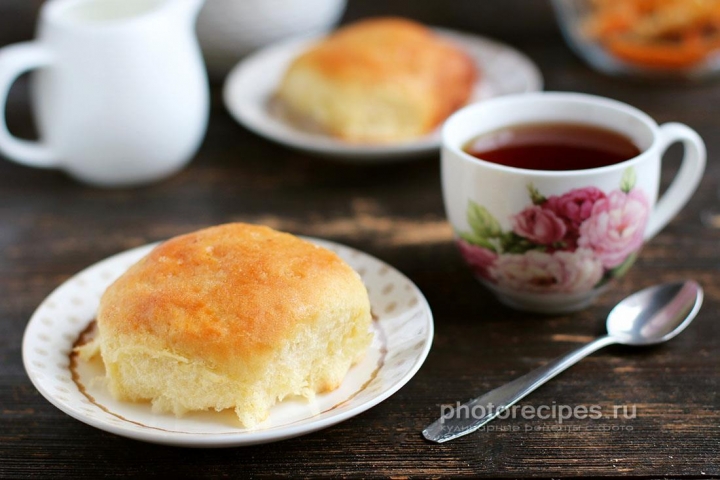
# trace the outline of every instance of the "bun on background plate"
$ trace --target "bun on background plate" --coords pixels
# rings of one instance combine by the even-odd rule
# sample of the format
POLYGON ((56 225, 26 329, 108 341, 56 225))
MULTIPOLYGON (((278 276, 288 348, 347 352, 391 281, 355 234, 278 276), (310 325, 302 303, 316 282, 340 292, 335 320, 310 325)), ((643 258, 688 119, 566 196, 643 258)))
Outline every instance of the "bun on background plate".
POLYGON ((294 236, 261 226, 237 223, 213 227, 171 239, 159 245, 112 284, 102 296, 97 317, 97 337, 79 349, 81 358, 87 359, 99 353, 105 366, 107 386, 115 399, 152 402, 153 410, 181 415, 189 411, 234 409, 241 423, 249 428, 264 420, 273 404, 289 396, 313 397, 317 393, 331 391, 339 386, 352 364, 360 360, 371 342, 371 314, 367 292, 358 274, 335 253, 294 236))
POLYGON ((339 29, 318 43, 292 62, 281 81, 277 96, 290 117, 310 125, 315 129, 348 142, 365 143, 386 143, 410 140, 431 133, 445 118, 469 101, 477 75, 474 63, 466 53, 421 24, 402 18, 382 17, 359 21, 339 29))

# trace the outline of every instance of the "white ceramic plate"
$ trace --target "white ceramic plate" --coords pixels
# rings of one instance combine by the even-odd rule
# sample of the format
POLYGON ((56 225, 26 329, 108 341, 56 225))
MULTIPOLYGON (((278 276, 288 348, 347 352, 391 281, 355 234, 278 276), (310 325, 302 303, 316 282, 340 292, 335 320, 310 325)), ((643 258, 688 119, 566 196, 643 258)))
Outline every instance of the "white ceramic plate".
MULTIPOLYGON (((417 157, 436 151, 440 145, 440 130, 415 140, 385 145, 359 145, 346 142, 321 134, 303 131, 291 125, 272 112, 271 99, 286 69, 292 60, 317 41, 318 37, 307 37, 283 42, 263 49, 248 57, 235 66, 228 76, 224 87, 224 101, 229 111, 240 124, 260 135, 281 144, 317 155, 352 161, 379 162, 417 157)), ((502 95, 542 90, 542 76, 535 64, 525 55, 506 45, 483 37, 442 29, 435 29, 437 33, 455 43, 474 59, 480 71, 480 77, 474 89, 471 102, 502 95)))
POLYGON ((104 374, 101 360, 86 364, 71 354, 73 344, 94 318, 102 291, 131 265, 149 252, 155 245, 148 245, 124 252, 97 263, 69 279, 45 299, 33 315, 26 329, 23 341, 23 359, 26 370, 34 385, 50 402, 69 415, 94 427, 123 436, 155 443, 195 447, 214 447, 249 445, 276 441, 309 433, 343 421, 376 405, 397 391, 415 375, 429 352, 433 335, 432 315, 424 296, 409 279, 392 267, 369 255, 342 245, 315 239, 307 239, 337 253, 359 273, 368 288, 373 312, 377 318, 373 323, 374 339, 365 359, 351 369, 340 388, 330 393, 320 395, 312 402, 303 399, 283 401, 272 409, 268 420, 251 430, 241 428, 233 412, 200 412, 178 418, 171 414, 153 414, 149 404, 115 401, 100 381, 93 381, 104 374))

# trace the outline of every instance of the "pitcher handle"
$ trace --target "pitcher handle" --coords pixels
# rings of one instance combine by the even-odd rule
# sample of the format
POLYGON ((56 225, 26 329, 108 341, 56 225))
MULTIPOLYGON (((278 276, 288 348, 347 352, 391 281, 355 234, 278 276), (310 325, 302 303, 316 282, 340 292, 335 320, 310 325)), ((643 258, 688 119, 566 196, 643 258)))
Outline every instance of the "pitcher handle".
POLYGON ((683 143, 685 151, 681 166, 677 174, 666 191, 658 201, 653 212, 650 217, 645 233, 645 238, 649 239, 656 235, 679 211, 688 202, 698 185, 704 172, 706 160, 706 150, 703 140, 692 128, 680 123, 667 123, 660 126, 661 148, 663 152, 672 144, 678 141, 683 143))
POLYGON ((4 113, 8 95, 12 85, 21 74, 34 69, 46 66, 50 63, 50 55, 43 47, 34 42, 23 42, 0 49, 0 153, 4 154, 7 158, 21 164, 34 167, 48 168, 57 166, 57 161, 55 156, 47 146, 40 142, 21 139, 14 136, 8 130, 4 113))

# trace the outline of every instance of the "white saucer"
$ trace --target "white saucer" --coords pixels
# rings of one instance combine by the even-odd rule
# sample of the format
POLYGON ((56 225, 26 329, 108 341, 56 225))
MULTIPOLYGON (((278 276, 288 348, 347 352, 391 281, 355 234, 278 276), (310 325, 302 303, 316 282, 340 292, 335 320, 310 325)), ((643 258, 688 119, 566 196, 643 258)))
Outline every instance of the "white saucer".
MULTIPOLYGON (((238 122, 259 135, 284 145, 317 155, 352 161, 375 162, 389 161, 416 157, 437 151, 440 145, 440 129, 420 139, 395 144, 377 145, 360 145, 348 143, 322 134, 306 132, 296 128, 271 112, 271 99, 283 74, 292 60, 307 49, 321 37, 315 37, 294 39, 267 47, 246 58, 233 68, 226 80, 224 91, 224 101, 229 111, 238 122)), ((536 65, 522 53, 504 44, 479 36, 443 29, 434 29, 438 34, 455 43, 469 54, 476 62, 481 75, 474 89, 471 102, 502 95, 542 90, 542 76, 536 65)))
POLYGON ((308 238, 308 240, 335 251, 359 273, 368 288, 373 312, 377 319, 373 322, 374 340, 364 360, 352 368, 340 388, 331 393, 319 395, 312 403, 302 399, 283 401, 272 409, 268 420, 251 430, 241 428, 233 412, 201 412, 178 418, 171 414, 153 414, 149 404, 115 401, 100 381, 91 381, 103 374, 102 361, 86 363, 72 356, 75 367, 71 369, 71 351, 74 343, 94 318, 100 297, 106 288, 131 265, 149 252, 155 245, 147 245, 115 255, 84 270, 68 280, 43 301, 30 320, 23 339, 23 359, 26 371, 35 386, 50 402, 69 415, 94 427, 129 438, 161 444, 196 447, 220 447, 250 445, 276 441, 309 433, 338 423, 371 408, 395 393, 415 375, 429 352, 433 335, 432 315, 424 296, 410 280, 392 267, 367 254, 339 244, 308 238))

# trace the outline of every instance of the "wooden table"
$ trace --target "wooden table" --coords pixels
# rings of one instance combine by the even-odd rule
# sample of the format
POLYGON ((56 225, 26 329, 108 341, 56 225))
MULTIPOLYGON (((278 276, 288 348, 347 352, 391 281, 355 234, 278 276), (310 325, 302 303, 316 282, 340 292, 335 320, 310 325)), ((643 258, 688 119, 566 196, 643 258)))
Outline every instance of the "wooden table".
MULTIPOLYGON (((549 90, 581 91, 613 97, 640 107, 660 122, 681 121, 697 129, 707 142, 710 161, 700 189, 680 215, 643 250, 635 267, 593 306, 577 314, 545 317, 521 313, 503 307, 472 278, 455 248, 443 213, 437 157, 400 164, 358 166, 319 160, 267 142, 236 125, 223 108, 217 87, 208 136, 198 156, 186 170, 159 185, 133 190, 100 190, 80 185, 61 173, 28 169, 3 161, 0 169, 0 477, 85 477, 166 474, 172 476, 235 476, 247 474, 290 476, 550 476, 611 475, 689 477, 720 476, 720 321, 720 229, 702 223, 701 215, 720 211, 718 192, 720 135, 720 83, 657 86, 611 79, 594 73, 573 56, 553 30, 541 37, 506 36, 540 64, 549 90), (409 384, 382 404, 344 423, 304 437, 256 447, 196 450, 157 446, 114 436, 72 419, 48 403, 31 384, 23 368, 20 350, 23 331, 31 313, 46 295, 75 272, 116 252, 213 224, 231 221, 259 222, 295 233, 327 238, 357 247, 394 265, 410 277, 426 295, 435 315, 436 337, 426 364, 409 384), (426 444, 419 431, 439 415, 439 404, 466 399, 500 385, 601 334, 609 308, 627 294, 660 281, 696 278, 706 290, 705 306, 687 331, 667 345, 640 350, 610 348, 587 359, 521 402, 525 405, 600 405, 606 413, 616 406, 636 407, 636 418, 589 420, 569 419, 560 426, 553 420, 506 419, 491 424, 500 430, 481 432, 444 445, 426 444)), ((33 135, 23 81, 13 91, 8 108, 12 129, 20 135, 33 135)), ((434 6, 415 7, 406 2, 389 2, 402 11, 433 22, 434 6)), ((666 162, 666 178, 673 176, 680 148, 672 148, 666 162)), ((357 2, 351 4, 350 18, 373 11, 357 2)), ((458 18, 448 26, 469 27, 458 18)))

